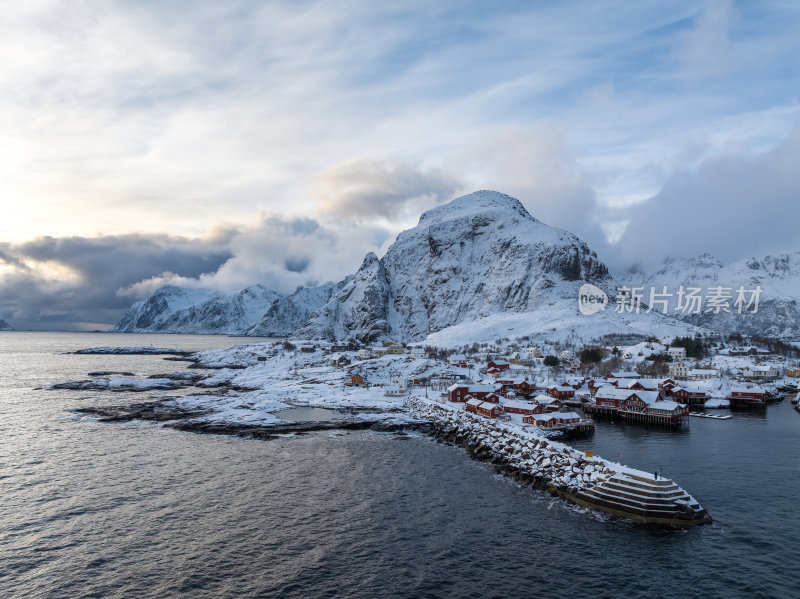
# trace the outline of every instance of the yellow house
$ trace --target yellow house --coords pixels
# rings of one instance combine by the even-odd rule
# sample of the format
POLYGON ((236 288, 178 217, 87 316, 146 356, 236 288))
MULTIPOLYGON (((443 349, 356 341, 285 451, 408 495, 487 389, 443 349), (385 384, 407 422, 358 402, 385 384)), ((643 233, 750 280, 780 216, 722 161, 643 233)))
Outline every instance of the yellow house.
POLYGON ((791 368, 786 370, 786 376, 793 377, 800 377, 800 368, 791 368))

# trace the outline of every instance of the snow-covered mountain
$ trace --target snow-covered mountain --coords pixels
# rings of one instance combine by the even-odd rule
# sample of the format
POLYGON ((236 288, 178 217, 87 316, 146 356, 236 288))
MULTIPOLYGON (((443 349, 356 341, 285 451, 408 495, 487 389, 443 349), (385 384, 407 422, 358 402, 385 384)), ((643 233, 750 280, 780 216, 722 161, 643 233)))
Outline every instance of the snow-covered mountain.
POLYGON ((669 304, 669 312, 676 318, 726 334, 738 332, 748 335, 759 335, 775 337, 800 337, 800 251, 787 254, 769 255, 759 258, 750 258, 725 266, 716 258, 708 254, 693 258, 669 257, 659 270, 651 274, 627 273, 622 278, 627 285, 644 287, 647 296, 651 287, 655 287, 657 293, 667 286, 667 293, 673 294, 669 304), (699 314, 679 309, 677 293, 682 286, 686 291, 690 287, 702 288, 700 294, 704 300, 699 314), (720 287, 731 292, 725 302, 728 312, 721 309, 718 313, 705 302, 710 289, 720 287), (761 288, 757 310, 754 303, 747 305, 754 298, 752 293, 757 287, 761 288), (740 314, 736 301, 740 287, 744 290, 742 309, 740 314))
POLYGON ((232 294, 164 286, 146 299, 133 305, 114 330, 124 332, 214 333, 296 337, 310 339, 427 341, 445 345, 532 334, 555 338, 587 340, 611 333, 633 333, 656 336, 694 334, 698 329, 690 324, 656 314, 620 314, 612 308, 618 284, 598 257, 581 239, 564 230, 551 227, 531 216, 518 200, 494 191, 478 191, 423 213, 417 226, 401 233, 382 258, 369 253, 356 273, 337 284, 299 289, 287 296, 257 285, 232 294), (606 310, 586 317, 578 312, 578 291, 584 283, 591 283, 607 293, 612 303, 606 310))
MULTIPOLYGON (((577 314, 578 289, 585 282, 591 283, 612 295, 617 286, 606 267, 583 241, 567 231, 549 226, 531 216, 518 200, 494 191, 478 191, 423 213, 417 226, 400 234, 381 260, 369 253, 353 279, 345 286, 295 334, 300 338, 355 339, 363 341, 388 338, 405 341, 419 341, 454 326, 460 331, 451 341, 469 338, 471 332, 481 330, 481 339, 491 335, 517 335, 547 331, 584 329, 587 337, 614 332, 631 332, 631 324, 642 325, 636 332, 649 334, 643 329, 675 326, 683 332, 687 328, 673 320, 651 315, 619 315, 610 310, 588 317, 577 314)), ((447 335, 438 334, 430 339, 450 340, 447 335)))
POLYGON ((0 331, 10 331, 14 329, 3 319, 0 319, 0 331))
POLYGON ((311 314, 325 304, 332 294, 342 286, 329 283, 320 287, 302 288, 287 296, 259 285, 252 286, 237 292, 225 293, 179 287, 170 285, 162 286, 146 299, 134 304, 112 330, 119 332, 204 333, 270 336, 288 336, 306 321, 311 314))

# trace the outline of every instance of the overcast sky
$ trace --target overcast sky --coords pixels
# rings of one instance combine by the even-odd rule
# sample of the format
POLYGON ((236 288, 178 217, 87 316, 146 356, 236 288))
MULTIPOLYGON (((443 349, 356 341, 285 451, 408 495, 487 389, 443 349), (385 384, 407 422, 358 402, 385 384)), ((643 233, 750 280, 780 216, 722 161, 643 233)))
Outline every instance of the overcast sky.
POLYGON ((518 197, 535 217, 583 236, 614 269, 657 262, 666 255, 715 254, 725 262, 774 251, 800 250, 797 222, 800 215, 800 4, 792 0, 759 1, 569 2, 360 1, 220 2, 191 0, 87 1, 9 0, 0 13, 0 317, 18 326, 90 327, 115 321, 125 307, 166 281, 231 291, 257 282, 285 292, 298 285, 337 280, 356 269, 367 251, 384 252, 399 231, 415 224, 422 210, 477 189, 492 188, 518 197))

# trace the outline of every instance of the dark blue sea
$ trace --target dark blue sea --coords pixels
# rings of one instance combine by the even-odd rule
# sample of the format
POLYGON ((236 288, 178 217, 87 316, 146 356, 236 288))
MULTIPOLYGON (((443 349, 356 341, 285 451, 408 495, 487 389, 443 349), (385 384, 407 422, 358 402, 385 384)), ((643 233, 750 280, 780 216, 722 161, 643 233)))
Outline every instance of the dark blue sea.
POLYGON ((728 422, 693 419, 687 432, 661 432, 600 422, 594 437, 574 445, 647 471, 659 468, 695 496, 713 516, 714 524, 688 530, 652 530, 577 508, 494 473, 491 465, 472 461, 462 449, 439 444, 424 436, 369 432, 327 433, 264 441, 178 432, 155 423, 110 424, 74 414, 75 407, 148 399, 148 394, 49 391, 49 384, 83 378, 92 370, 126 370, 149 375, 184 368, 159 357, 71 355, 65 352, 98 345, 154 345, 193 350, 241 342, 226 337, 60 333, 0 333, 0 598, 165 597, 545 597, 800 598, 800 416, 787 401, 769 407, 766 415, 735 414, 728 422))

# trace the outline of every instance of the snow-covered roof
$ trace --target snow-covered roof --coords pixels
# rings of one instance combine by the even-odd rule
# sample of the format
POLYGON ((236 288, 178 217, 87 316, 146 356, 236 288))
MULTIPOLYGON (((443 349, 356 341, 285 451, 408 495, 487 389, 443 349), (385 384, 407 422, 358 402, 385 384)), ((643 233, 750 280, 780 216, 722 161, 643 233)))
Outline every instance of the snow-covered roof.
POLYGON ((531 403, 527 401, 510 399, 500 400, 501 405, 517 409, 533 409, 535 406, 531 403))
POLYGON ((678 408, 684 405, 670 400, 664 400, 658 402, 648 403, 648 407, 653 410, 674 411, 678 408))
POLYGON ((536 403, 543 404, 548 404, 553 403, 559 401, 557 399, 547 395, 543 394, 538 394, 540 395, 535 396, 532 401, 536 403))
POLYGON ((765 393, 765 388, 755 386, 751 387, 740 386, 736 386, 731 388, 731 392, 750 393, 765 393))
POLYGON ((624 388, 618 388, 611 385, 603 385, 598 388, 595 397, 602 399, 616 399, 623 400, 635 394, 640 393, 635 390, 624 388))

